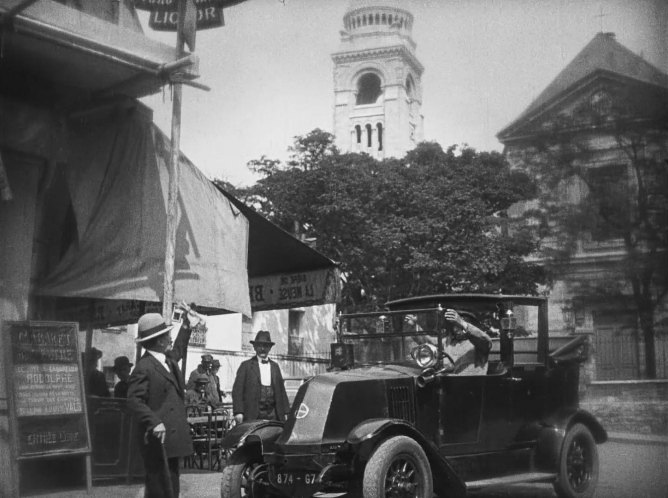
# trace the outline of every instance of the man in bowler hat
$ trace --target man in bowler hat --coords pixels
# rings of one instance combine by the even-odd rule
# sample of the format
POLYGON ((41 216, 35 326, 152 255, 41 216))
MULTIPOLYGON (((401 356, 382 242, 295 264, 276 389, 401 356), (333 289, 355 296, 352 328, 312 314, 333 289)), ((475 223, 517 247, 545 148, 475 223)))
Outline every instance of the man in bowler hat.
POLYGON ((236 374, 232 392, 234 417, 237 423, 260 419, 284 421, 289 411, 290 407, 281 372, 277 363, 268 358, 268 353, 274 344, 271 340, 269 331, 260 331, 257 334, 254 341, 250 341, 254 348, 256 353, 254 357, 241 363, 236 374))
POLYGON ((176 362, 182 358, 187 348, 191 332, 189 318, 184 319, 173 347, 172 346, 171 330, 175 325, 165 323, 162 316, 157 313, 143 314, 138 323, 138 341, 146 351, 136 365, 129 379, 128 398, 128 407, 139 424, 141 441, 140 446, 145 468, 145 498, 169 497, 177 498, 180 490, 179 475, 179 458, 193 454, 193 446, 186 417, 184 400, 185 392, 185 380, 176 362))
POLYGON ((214 361, 212 354, 203 354, 201 357, 201 363, 191 372, 187 383, 186 388, 191 390, 195 388, 195 382, 198 377, 205 374, 209 381, 206 387, 207 394, 214 404, 219 405, 221 401, 220 395, 217 388, 216 380, 212 372, 214 361))
POLYGON ((132 364, 127 356, 119 356, 114 359, 113 371, 119 379, 119 381, 114 387, 114 398, 127 398, 128 382, 130 375, 132 364))

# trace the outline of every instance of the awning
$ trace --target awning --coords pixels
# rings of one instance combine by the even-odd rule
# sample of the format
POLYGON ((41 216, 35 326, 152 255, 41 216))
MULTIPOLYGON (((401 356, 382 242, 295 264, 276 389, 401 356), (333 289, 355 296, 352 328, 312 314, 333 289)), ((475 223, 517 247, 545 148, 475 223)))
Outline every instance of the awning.
MULTIPOLYGON (((83 130, 72 130, 67 177, 79 234, 79 247, 70 247, 56 267, 34 290, 38 295, 160 302, 162 297, 166 230, 166 208, 168 183, 169 141, 159 129, 145 117, 136 112, 101 125, 89 125, 83 130)), ((174 300, 192 302, 205 307, 250 314, 247 268, 248 236, 248 220, 193 164, 181 155, 179 186, 179 220, 177 225, 174 300)))
MULTIPOLYGON (((68 106, 89 100, 121 95, 136 98, 156 93, 169 80, 170 72, 174 70, 175 48, 150 39, 140 31, 130 29, 107 21, 53 1, 0 0, 0 34, 2 38, 2 56, 0 60, 0 71, 11 73, 28 73, 37 79, 51 84, 50 91, 53 98, 61 98, 68 106)), ((191 54, 190 59, 193 63, 185 77, 191 79, 197 77, 197 58, 191 54)))
POLYGON ((248 218, 250 225, 248 273, 249 277, 251 306, 254 311, 293 308, 330 303, 338 303, 340 299, 340 277, 338 264, 318 251, 268 220, 227 192, 221 191, 248 218))

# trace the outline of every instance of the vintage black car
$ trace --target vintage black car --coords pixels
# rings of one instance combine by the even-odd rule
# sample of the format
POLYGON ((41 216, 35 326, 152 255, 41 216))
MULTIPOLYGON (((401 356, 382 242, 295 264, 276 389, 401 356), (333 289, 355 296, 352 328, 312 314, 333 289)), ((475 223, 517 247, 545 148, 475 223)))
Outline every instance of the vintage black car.
POLYGON ((337 343, 332 345, 333 370, 307 380, 299 389, 286 423, 260 421, 239 424, 222 443, 234 451, 222 473, 222 497, 310 497, 317 493, 342 493, 359 498, 408 497, 421 498, 463 496, 469 491, 495 485, 528 482, 552 483, 557 494, 564 497, 592 497, 599 476, 597 444, 605 442, 608 434, 594 416, 578 407, 579 370, 588 350, 584 336, 564 337, 558 347, 548 335, 548 301, 541 297, 466 294, 426 296, 389 302, 386 312, 340 315, 337 343), (485 374, 457 375, 444 346, 444 337, 454 331, 444 317, 446 309, 453 309, 494 339, 485 374))

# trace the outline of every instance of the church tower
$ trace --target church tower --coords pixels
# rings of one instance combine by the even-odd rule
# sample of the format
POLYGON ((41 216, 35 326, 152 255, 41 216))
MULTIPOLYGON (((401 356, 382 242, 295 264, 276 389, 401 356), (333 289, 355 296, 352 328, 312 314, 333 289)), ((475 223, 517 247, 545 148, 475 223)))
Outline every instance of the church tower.
POLYGON ((413 15, 404 8, 402 0, 353 0, 343 18, 343 27, 339 49, 331 55, 334 63, 334 132, 339 150, 346 152, 365 152, 379 159, 387 157, 401 157, 420 142, 423 136, 423 118, 421 114, 422 89, 421 78, 424 68, 415 55, 416 45, 412 38, 413 15))

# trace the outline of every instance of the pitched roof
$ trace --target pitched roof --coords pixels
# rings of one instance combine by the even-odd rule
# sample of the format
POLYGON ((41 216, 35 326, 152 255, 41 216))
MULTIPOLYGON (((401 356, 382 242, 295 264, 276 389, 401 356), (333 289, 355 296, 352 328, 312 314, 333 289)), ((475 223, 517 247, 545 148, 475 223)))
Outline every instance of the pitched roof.
POLYGON ((497 134, 498 138, 505 135, 511 128, 565 92, 577 83, 597 71, 605 71, 641 82, 662 87, 668 88, 668 75, 659 70, 644 59, 616 41, 614 33, 605 33, 601 32, 596 35, 556 77, 526 109, 512 122, 497 134))

